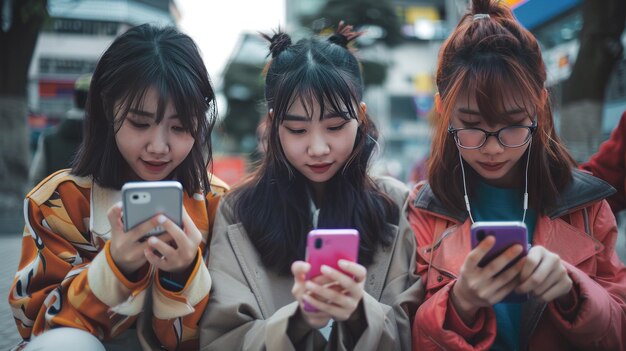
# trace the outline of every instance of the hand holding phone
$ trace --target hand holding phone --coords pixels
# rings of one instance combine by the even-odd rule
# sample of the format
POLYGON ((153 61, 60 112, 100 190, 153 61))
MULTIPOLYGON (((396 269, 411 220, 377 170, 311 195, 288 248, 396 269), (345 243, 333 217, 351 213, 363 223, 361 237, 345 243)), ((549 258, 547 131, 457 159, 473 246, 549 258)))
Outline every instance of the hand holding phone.
MULTIPOLYGON (((128 182, 122 188, 123 208, 123 217, 124 227, 126 232, 144 227, 147 220, 156 219, 156 225, 149 226, 149 230, 143 231, 143 237, 138 241, 142 242, 147 240, 148 247, 144 248, 143 254, 152 265, 162 271, 169 272, 175 275, 186 271, 188 267, 196 261, 198 246, 202 239, 202 235, 186 212, 183 212, 183 187, 178 181, 155 181, 153 182, 128 182), (152 237, 160 235, 166 232, 170 235, 168 242, 152 237)), ((176 285, 175 278, 169 279, 170 285, 176 285)), ((182 289, 183 285, 176 288, 182 289)))
MULTIPOLYGON (((471 227, 471 240, 472 248, 476 248, 480 242, 488 236, 493 236, 496 242, 492 247, 478 264, 479 267, 484 267, 510 247, 517 244, 521 246, 522 250, 520 254, 509 262, 496 276, 510 268, 522 258, 527 255, 528 249, 527 228, 523 222, 515 221, 480 221, 474 223, 471 227)), ((502 300, 502 302, 522 302, 528 299, 528 295, 511 293, 502 300)))
POLYGON ((528 298, 526 294, 519 296, 513 295, 514 290, 518 287, 520 274, 524 262, 517 262, 527 251, 527 238, 525 224, 518 222, 477 222, 472 225, 470 233, 470 238, 472 249, 465 258, 457 278, 449 294, 451 302, 463 321, 471 324, 480 308, 489 307, 501 302, 520 302, 528 298))
MULTIPOLYGON (((359 243, 359 234, 357 230, 351 229, 319 229, 310 231, 307 238, 306 260, 311 267, 305 278, 309 280, 321 275, 321 266, 325 265, 342 272, 344 271, 338 266, 338 261, 342 259, 352 262, 357 262, 359 243)), ((310 312, 315 312, 318 310, 305 301, 304 306, 304 310, 310 312)))
POLYGON ((117 204, 111 207, 108 212, 108 219, 111 226, 110 253, 117 267, 127 276, 133 273, 147 262, 145 252, 147 235, 155 235, 165 232, 157 216, 161 213, 173 219, 180 226, 182 214, 182 185, 177 182, 134 182, 125 184, 122 188, 122 204, 117 204))

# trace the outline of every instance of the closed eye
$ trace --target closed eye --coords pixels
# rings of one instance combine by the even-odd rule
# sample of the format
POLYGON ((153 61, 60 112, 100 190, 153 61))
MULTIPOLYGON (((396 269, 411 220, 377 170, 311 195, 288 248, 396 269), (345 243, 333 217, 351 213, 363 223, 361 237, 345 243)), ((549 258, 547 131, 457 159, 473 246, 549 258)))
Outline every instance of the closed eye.
POLYGON ((130 124, 134 127, 140 129, 144 129, 149 127, 150 125, 146 123, 142 123, 134 121, 130 119, 127 119, 130 124))
POLYGON ((344 122, 346 123, 343 123, 337 126, 329 127, 328 126, 328 130, 333 131, 338 131, 342 129, 343 129, 343 127, 349 122, 344 122))
POLYGON ((304 129, 293 129, 288 127, 284 127, 289 133, 294 134, 303 134, 307 131, 304 129))
POLYGON ((176 132, 180 132, 184 133, 189 131, 185 128, 186 127, 181 126, 173 126, 172 129, 176 132))

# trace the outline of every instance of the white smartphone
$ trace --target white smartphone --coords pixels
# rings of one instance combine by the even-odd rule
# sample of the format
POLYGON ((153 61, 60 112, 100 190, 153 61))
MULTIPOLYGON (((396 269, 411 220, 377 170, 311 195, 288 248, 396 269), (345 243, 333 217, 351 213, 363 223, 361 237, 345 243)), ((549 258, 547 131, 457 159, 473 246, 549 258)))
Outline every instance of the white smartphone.
MULTIPOLYGON (((131 182, 127 183, 122 187, 123 219, 125 231, 128 231, 158 214, 163 214, 175 223, 182 228, 182 207, 183 189, 181 184, 177 181, 147 181, 143 182, 131 182)), ((157 226, 145 234, 148 236, 158 235, 166 232, 162 226, 157 226)))

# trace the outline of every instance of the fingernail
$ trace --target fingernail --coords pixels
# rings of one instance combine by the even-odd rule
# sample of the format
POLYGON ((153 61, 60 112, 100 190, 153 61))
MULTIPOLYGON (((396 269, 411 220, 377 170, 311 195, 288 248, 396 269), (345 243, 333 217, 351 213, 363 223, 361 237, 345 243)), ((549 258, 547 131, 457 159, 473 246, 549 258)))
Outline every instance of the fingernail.
POLYGON ((123 208, 123 204, 122 201, 119 201, 115 203, 115 206, 121 208, 123 208))
POLYGON ((162 224, 168 219, 163 215, 162 214, 158 216, 157 221, 160 224, 162 224))
POLYGON ((330 268, 330 267, 326 265, 322 265, 320 269, 322 273, 330 273, 332 272, 332 268, 330 268))
POLYGON ((346 266, 348 266, 350 262, 351 261, 348 261, 344 259, 340 259, 338 262, 339 266, 343 267, 341 268, 346 268, 346 266))
POLYGON ((151 237, 148 239, 150 244, 156 244, 158 240, 156 237, 151 237))

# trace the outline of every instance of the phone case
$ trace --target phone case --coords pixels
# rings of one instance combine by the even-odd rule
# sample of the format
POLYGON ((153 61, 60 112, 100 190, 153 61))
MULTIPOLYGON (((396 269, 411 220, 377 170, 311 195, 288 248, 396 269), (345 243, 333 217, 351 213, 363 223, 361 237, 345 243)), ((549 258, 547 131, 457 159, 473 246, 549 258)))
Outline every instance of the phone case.
MULTIPOLYGON (((326 265, 335 269, 340 270, 337 263, 340 259, 357 262, 359 246, 359 234, 357 230, 353 229, 317 229, 309 232, 307 239, 306 261, 312 266, 306 277, 309 280, 321 274, 320 270, 322 265, 326 265)), ((305 302, 304 307, 305 311, 316 312, 315 308, 305 302)))
MULTIPOLYGON (((482 222, 475 222, 471 227, 471 242, 472 248, 475 248, 481 240, 488 236, 494 236, 496 241, 494 245, 483 259, 478 263, 479 267, 484 267, 493 259, 502 253, 511 246, 515 244, 520 244, 523 248, 522 253, 503 268, 502 272, 514 265, 516 262, 527 254, 529 244, 527 237, 527 229, 525 223, 518 221, 494 221, 492 222, 484 221, 482 222)), ((512 293, 501 301, 507 303, 516 302, 522 302, 528 299, 528 294, 521 294, 512 293)))
MULTIPOLYGON (((158 214, 163 214, 179 226, 182 227, 182 185, 176 181, 151 181, 147 182, 131 182, 127 183, 122 187, 123 209, 123 219, 125 231, 129 230, 158 214)), ((146 236, 159 235, 166 231, 161 226, 157 226, 146 234, 146 236)))

